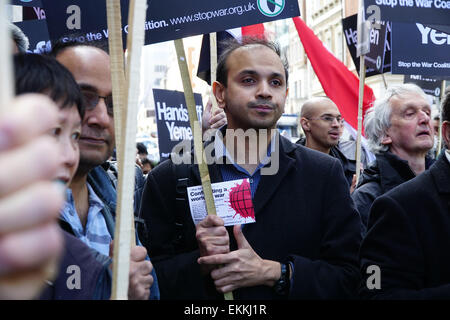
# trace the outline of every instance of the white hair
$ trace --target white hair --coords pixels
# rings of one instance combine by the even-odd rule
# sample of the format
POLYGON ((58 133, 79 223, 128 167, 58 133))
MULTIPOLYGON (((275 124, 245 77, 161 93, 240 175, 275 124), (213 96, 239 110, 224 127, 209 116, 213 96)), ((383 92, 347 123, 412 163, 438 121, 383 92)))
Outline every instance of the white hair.
POLYGON ((29 47, 29 40, 28 38, 19 27, 11 23, 10 26, 12 37, 17 46, 18 49, 20 53, 26 53, 29 47))
POLYGON ((409 83, 389 87, 385 93, 384 97, 375 101, 374 106, 367 110, 366 115, 364 120, 365 134, 368 141, 369 147, 373 153, 377 154, 388 150, 389 146, 381 143, 386 134, 387 131, 391 125, 391 112, 392 114, 391 98, 394 97, 412 93, 418 94, 426 100, 428 101, 427 97, 423 90, 415 84, 409 83))

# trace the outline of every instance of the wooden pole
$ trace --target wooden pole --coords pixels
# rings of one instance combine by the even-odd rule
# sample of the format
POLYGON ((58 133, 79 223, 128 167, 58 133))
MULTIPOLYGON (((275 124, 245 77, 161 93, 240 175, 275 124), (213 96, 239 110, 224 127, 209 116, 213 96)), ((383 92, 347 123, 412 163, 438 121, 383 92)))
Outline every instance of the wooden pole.
POLYGON ((0 113, 2 113, 6 110, 8 105, 11 101, 14 95, 14 88, 12 60, 12 41, 11 32, 8 23, 6 15, 6 5, 9 5, 9 0, 5 0, 0 5, 0 113))
MULTIPOLYGON (((206 204, 207 211, 208 215, 216 215, 216 209, 212 191, 211 183, 207 164, 205 160, 201 130, 201 126, 197 116, 193 91, 184 48, 182 39, 178 39, 174 41, 176 50, 180 72, 182 79, 191 128, 194 133, 194 146, 195 156, 197 160, 206 204)), ((232 292, 224 294, 226 300, 233 300, 232 292)))
POLYGON ((121 130, 124 135, 121 138, 121 150, 123 162, 119 164, 118 194, 117 201, 116 224, 114 248, 113 279, 113 286, 112 299, 119 300, 126 300, 128 297, 128 281, 130 261, 130 248, 134 237, 133 218, 133 206, 135 170, 136 145, 136 124, 139 98, 140 67, 142 48, 144 44, 145 30, 144 31, 147 5, 146 0, 130 0, 129 21, 129 30, 127 41, 127 47, 129 51, 127 70, 127 104, 125 117, 122 118, 121 130))
POLYGON ((118 163, 124 159, 119 159, 121 145, 120 140, 122 133, 121 127, 122 123, 122 116, 125 110, 126 96, 126 88, 124 62, 124 57, 122 36, 121 7, 120 0, 107 0, 108 39, 109 43, 110 62, 111 66, 112 87, 112 91, 114 106, 115 140, 116 148, 116 154, 118 159, 118 163))
POLYGON ((211 68, 210 75, 211 89, 210 93, 210 97, 212 104, 211 114, 213 114, 216 109, 217 111, 218 107, 217 101, 213 92, 213 84, 217 79, 217 61, 218 57, 216 56, 218 55, 217 50, 217 33, 210 33, 210 70, 211 68))
POLYGON ((364 89, 366 69, 365 66, 365 55, 360 55, 360 75, 359 90, 358 113, 358 127, 356 145, 356 183, 358 183, 360 175, 361 161, 361 147, 362 125, 362 113, 363 109, 364 89))
POLYGON ((438 142, 436 150, 436 159, 440 153, 442 146, 442 102, 444 101, 445 97, 445 85, 446 81, 444 80, 442 80, 441 88, 441 92, 440 99, 438 107, 439 113, 439 119, 438 138, 438 142))
POLYGON ((360 0, 359 3, 357 29, 358 36, 357 47, 357 55, 360 59, 359 86, 358 115, 358 129, 357 133, 355 157, 356 159, 356 184, 358 184, 359 179, 361 171, 361 147, 362 125, 363 112, 364 90, 366 72, 365 63, 365 55, 370 52, 370 47, 369 36, 370 28, 367 23, 368 23, 365 19, 364 0, 360 0))
POLYGON ((389 88, 388 87, 387 80, 386 82, 385 74, 383 73, 381 73, 382 78, 384 85, 385 89, 389 88))

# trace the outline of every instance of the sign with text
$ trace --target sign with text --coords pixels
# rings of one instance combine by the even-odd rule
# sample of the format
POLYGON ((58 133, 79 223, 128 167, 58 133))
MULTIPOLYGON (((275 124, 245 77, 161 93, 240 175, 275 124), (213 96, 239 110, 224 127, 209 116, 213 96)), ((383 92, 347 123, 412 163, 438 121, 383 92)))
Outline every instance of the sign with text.
MULTIPOLYGON (((255 217, 254 208, 252 200, 251 189, 248 179, 241 179, 243 180, 238 180, 215 183, 212 184, 212 189, 217 215, 224 220, 224 226, 231 226, 256 222, 255 217)), ((188 187, 187 190, 191 215, 195 225, 203 220, 207 215, 205 200, 202 186, 196 186, 192 187, 188 187)))
MULTIPOLYGON (((188 5, 185 0, 166 0, 163 5, 158 1, 148 1, 147 17, 145 24, 145 44, 149 44, 171 40, 228 29, 298 16, 300 13, 297 0, 224 0, 218 1, 202 0, 190 1, 188 5)), ((106 13, 106 1, 58 0, 42 0, 47 17, 50 36, 52 40, 73 38, 80 42, 101 41, 107 39, 108 35, 106 13)), ((125 36, 128 31, 128 14, 129 0, 121 0, 123 33, 125 46, 125 36)))
POLYGON ((23 20, 33 20, 40 19, 38 20, 46 19, 45 11, 42 8, 38 7, 23 7, 23 11, 22 9, 23 15, 23 20))
MULTIPOLYGON (((158 89, 153 89, 153 93, 155 105, 155 115, 158 131, 158 139, 161 162, 169 158, 170 154, 172 151, 173 147, 183 140, 193 140, 193 133, 190 125, 187 107, 184 94, 183 92, 158 89)), ((203 109, 202 99, 201 94, 194 94, 198 119, 201 121, 203 109)))
MULTIPOLYGON (((365 0, 364 2, 366 13, 369 12, 380 15, 377 20, 385 21, 430 23, 442 25, 450 25, 450 0, 365 0)), ((370 20, 369 16, 366 17, 370 20)))
POLYGON ((415 24, 394 22, 392 30, 392 73, 397 74, 406 74, 443 77, 450 76, 450 35, 438 31, 420 23, 415 24))
POLYGON ((14 5, 22 6, 35 7, 41 7, 42 5, 41 0, 11 0, 11 4, 14 5))
MULTIPOLYGON (((386 23, 382 22, 379 29, 372 28, 369 35, 370 45, 370 52, 365 56, 366 72, 366 77, 368 77, 390 71, 390 45, 387 41, 388 36, 388 32, 390 32, 390 23, 386 23)), ((357 71, 359 73, 360 60, 357 56, 357 49, 356 49, 358 33, 357 32, 357 15, 355 14, 342 20, 342 22, 346 43, 357 71)))
POLYGON ((48 34, 47 25, 45 20, 28 20, 30 21, 17 22, 14 24, 21 29, 28 38, 30 43, 29 47, 28 52, 40 54, 45 53, 51 51, 51 44, 50 39, 48 34))
POLYGON ((440 97, 441 91, 442 80, 435 78, 431 77, 427 77, 419 75, 405 75, 404 79, 404 83, 412 83, 417 85, 421 88, 422 88, 425 93, 436 97, 440 97))

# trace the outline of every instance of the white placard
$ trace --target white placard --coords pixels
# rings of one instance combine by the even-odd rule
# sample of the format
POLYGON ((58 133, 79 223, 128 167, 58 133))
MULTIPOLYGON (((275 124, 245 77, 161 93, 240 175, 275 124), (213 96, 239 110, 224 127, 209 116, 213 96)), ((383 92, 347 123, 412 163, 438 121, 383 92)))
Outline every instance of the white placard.
MULTIPOLYGON (((240 224, 255 223, 255 218, 254 209, 251 196, 250 184, 248 179, 243 179, 211 184, 213 192, 217 215, 223 219, 225 226, 230 226, 240 224)), ((195 186, 187 188, 190 210, 194 223, 197 224, 207 216, 206 208, 202 186, 195 186)))

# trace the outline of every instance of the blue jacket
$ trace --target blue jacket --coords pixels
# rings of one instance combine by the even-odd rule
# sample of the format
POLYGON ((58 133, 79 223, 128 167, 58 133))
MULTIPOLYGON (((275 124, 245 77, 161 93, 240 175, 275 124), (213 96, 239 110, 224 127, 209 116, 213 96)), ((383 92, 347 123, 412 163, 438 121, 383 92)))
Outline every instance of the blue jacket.
MULTIPOLYGON (((102 200, 106 206, 102 212, 105 218, 108 230, 114 239, 115 221, 115 216, 117 200, 117 194, 116 189, 110 175, 101 165, 91 170, 88 176, 88 181, 96 194, 102 200)), ((139 209, 142 192, 145 181, 141 170, 136 167, 135 193, 134 200, 134 204, 135 218, 139 209)), ((154 280, 151 290, 150 300, 159 300, 160 295, 157 277, 154 269, 153 268, 152 273, 154 280)), ((136 241, 137 245, 142 245, 136 232, 136 241)), ((139 221, 138 217, 135 221, 139 221)), ((146 260, 150 260, 148 256, 146 260)))

